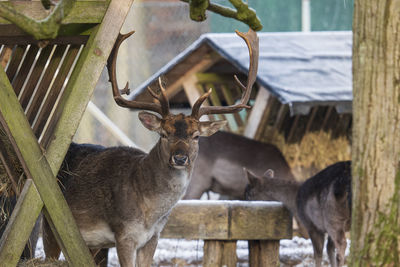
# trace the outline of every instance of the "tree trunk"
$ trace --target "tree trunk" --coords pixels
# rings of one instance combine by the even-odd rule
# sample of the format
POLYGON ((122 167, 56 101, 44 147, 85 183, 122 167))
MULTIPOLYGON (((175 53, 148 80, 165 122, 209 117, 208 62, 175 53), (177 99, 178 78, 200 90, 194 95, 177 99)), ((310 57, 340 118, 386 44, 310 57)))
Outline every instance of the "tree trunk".
POLYGON ((352 242, 351 251, 351 266, 400 266, 399 258, 400 234, 400 108, 400 0, 356 0, 354 10, 353 35, 353 142, 352 146, 353 172, 353 211, 351 235, 352 242))

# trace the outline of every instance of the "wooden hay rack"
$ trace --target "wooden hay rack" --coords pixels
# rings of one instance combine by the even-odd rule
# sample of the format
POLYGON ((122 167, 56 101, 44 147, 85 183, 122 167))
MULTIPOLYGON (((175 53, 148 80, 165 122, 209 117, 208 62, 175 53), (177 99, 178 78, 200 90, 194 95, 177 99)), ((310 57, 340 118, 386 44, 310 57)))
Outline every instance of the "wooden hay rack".
MULTIPOLYGON (((16 266, 36 220, 42 211, 49 222, 67 260, 73 266, 94 266, 94 262, 80 234, 65 200, 58 185, 55 177, 77 128, 118 34, 133 1, 129 0, 113 0, 111 1, 76 1, 68 15, 61 22, 61 26, 55 39, 38 41, 26 34, 15 25, 0 17, 0 141, 0 177, 6 175, 10 182, 5 184, 1 191, 11 194, 15 193, 20 197, 0 242, 0 261, 3 266, 16 266)), ((47 14, 40 1, 3 1, 1 5, 9 5, 19 12, 35 19, 45 19, 47 14)))

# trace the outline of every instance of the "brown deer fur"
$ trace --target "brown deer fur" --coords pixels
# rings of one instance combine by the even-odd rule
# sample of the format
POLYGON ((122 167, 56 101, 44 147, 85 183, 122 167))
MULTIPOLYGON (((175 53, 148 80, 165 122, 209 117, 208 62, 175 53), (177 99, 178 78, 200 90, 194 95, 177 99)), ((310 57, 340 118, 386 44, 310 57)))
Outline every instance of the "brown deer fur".
MULTIPOLYGON (((198 136, 209 136, 225 125, 225 121, 205 122, 200 121, 201 116, 209 114, 223 114, 237 112, 244 108, 248 108, 247 103, 250 97, 252 87, 256 79, 258 60, 258 36, 250 29, 248 33, 237 33, 247 44, 250 56, 250 61, 247 85, 245 86, 235 77, 237 83, 244 90, 239 104, 228 106, 201 106, 211 93, 211 90, 204 94, 194 103, 191 116, 180 114, 175 115, 170 113, 167 95, 159 78, 160 91, 159 95, 149 88, 149 92, 157 102, 141 102, 123 98, 116 82, 116 59, 119 45, 134 32, 119 36, 108 63, 108 67, 114 99, 118 105, 128 108, 149 110, 157 113, 162 117, 142 110, 139 114, 140 120, 147 129, 157 132, 161 138, 148 154, 136 149, 125 147, 106 148, 98 146, 71 144, 62 169, 58 175, 64 195, 85 241, 92 251, 115 246, 121 267, 150 266, 160 233, 164 226, 173 207, 183 196, 189 183, 194 163, 198 153, 198 136)), ((58 257, 60 252, 46 222, 44 226, 44 244, 46 257, 58 257)), ((122 91, 129 91, 127 85, 122 91)))
POLYGON ((244 167, 260 177, 267 168, 273 169, 278 177, 294 181, 294 177, 288 164, 279 149, 273 145, 260 142, 232 133, 220 131, 208 138, 200 138, 199 145, 199 154, 193 172, 192 178, 184 199, 198 199, 206 192, 210 190, 217 193, 227 196, 232 199, 243 199, 243 195, 247 182, 243 175, 242 169, 244 167))

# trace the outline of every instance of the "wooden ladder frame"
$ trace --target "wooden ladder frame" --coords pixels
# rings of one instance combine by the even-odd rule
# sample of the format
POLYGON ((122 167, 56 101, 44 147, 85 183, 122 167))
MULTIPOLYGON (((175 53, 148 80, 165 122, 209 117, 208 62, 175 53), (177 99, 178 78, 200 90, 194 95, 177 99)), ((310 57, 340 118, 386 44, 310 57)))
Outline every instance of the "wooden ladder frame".
MULTIPOLYGON (((64 254, 71 266, 94 266, 94 262, 88 249, 78 229, 68 206, 56 181, 56 176, 88 103, 127 14, 130 9, 133 0, 102 1, 102 8, 95 8, 100 2, 79 1, 75 4, 97 12, 90 23, 99 24, 92 29, 89 38, 77 62, 64 93, 63 97, 58 104, 62 111, 58 115, 57 120, 52 131, 52 138, 46 150, 40 147, 38 140, 31 127, 9 80, 3 68, 0 68, 0 122, 7 134, 28 178, 20 195, 16 206, 0 242, 0 261, 3 266, 16 266, 35 223, 42 209, 64 254)), ((77 13, 76 20, 68 23, 82 23, 82 18, 77 13)), ((26 10, 32 9, 33 2, 27 2, 26 10)), ((82 14, 82 9, 77 9, 78 13, 82 14)), ((19 3, 22 7, 24 3, 19 3)))

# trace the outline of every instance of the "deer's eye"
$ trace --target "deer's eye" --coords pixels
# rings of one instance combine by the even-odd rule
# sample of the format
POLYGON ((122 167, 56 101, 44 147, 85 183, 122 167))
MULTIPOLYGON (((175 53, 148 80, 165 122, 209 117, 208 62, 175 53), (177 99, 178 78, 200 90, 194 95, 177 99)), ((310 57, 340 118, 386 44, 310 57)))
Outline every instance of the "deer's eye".
POLYGON ((167 135, 164 133, 160 133, 160 137, 163 138, 167 138, 167 135))
POLYGON ((199 136, 200 135, 197 134, 193 135, 193 139, 196 140, 200 139, 199 138, 199 136))

